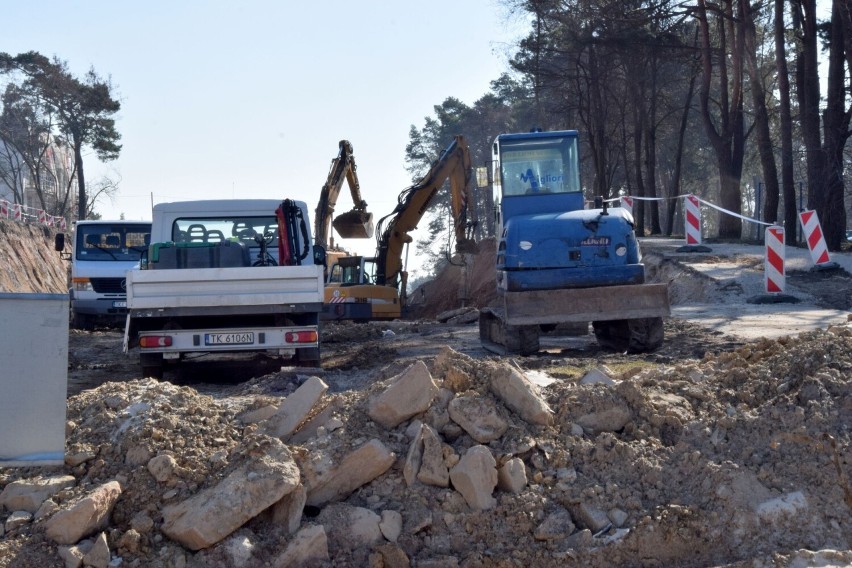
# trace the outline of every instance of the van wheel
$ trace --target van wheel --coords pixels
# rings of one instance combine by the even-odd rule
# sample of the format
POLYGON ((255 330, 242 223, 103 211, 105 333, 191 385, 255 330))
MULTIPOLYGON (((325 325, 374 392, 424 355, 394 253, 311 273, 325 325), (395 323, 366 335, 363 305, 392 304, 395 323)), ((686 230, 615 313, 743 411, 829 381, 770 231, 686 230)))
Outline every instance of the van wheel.
POLYGON ((75 329, 90 331, 94 329, 94 319, 90 316, 86 314, 74 313, 71 322, 71 326, 75 329))

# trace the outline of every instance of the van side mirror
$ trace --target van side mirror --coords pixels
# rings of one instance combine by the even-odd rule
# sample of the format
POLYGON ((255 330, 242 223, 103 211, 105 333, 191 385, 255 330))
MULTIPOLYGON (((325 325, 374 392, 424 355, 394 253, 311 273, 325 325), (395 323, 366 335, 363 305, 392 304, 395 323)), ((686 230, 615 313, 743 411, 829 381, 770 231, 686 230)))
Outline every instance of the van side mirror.
POLYGON ((71 260, 71 254, 64 252, 65 246, 65 233, 59 233, 55 235, 54 242, 54 249, 59 252, 61 260, 71 260))

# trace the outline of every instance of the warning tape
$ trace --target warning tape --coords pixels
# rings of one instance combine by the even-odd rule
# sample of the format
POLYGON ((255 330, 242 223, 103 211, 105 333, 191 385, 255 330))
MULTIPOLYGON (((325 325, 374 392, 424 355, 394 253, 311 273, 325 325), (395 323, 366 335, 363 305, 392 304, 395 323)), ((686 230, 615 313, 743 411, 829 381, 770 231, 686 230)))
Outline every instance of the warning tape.
MULTIPOLYGON (((750 222, 766 226, 772 226, 773 223, 761 221, 760 220, 745 216, 723 208, 701 198, 697 196, 694 196, 697 200, 706 205, 721 212, 741 219, 750 222)), ((684 199, 693 194, 688 194, 686 195, 680 195, 669 197, 648 197, 626 196, 634 200, 645 201, 665 201, 679 199, 684 199)), ((607 202, 612 202, 622 199, 624 196, 603 200, 607 202)))

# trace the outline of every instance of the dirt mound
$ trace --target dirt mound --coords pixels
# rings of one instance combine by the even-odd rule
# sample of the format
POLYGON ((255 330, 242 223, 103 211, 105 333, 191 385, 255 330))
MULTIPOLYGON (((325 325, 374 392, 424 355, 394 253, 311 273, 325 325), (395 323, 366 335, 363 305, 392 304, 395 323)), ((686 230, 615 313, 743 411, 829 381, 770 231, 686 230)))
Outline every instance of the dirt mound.
POLYGON ((491 305, 496 298, 496 282, 495 278, 496 248, 494 237, 479 242, 479 254, 457 255, 441 269, 435 278, 421 285, 409 295, 409 306, 412 317, 423 318, 433 318, 443 312, 461 307, 471 306, 479 308, 491 305))
POLYGON ((56 231, 43 225, 29 224, 0 219, 0 262, 3 266, 0 272, 0 292, 17 293, 67 293, 68 289, 69 268, 67 263, 59 258, 59 254, 54 251, 54 238, 56 231))
MULTIPOLYGON (((322 523, 329 536, 329 566, 393 565, 392 558, 414 565, 473 566, 649 566, 794 565, 828 559, 836 565, 852 564, 852 488, 849 481, 852 465, 852 327, 845 326, 776 341, 767 340, 671 367, 636 363, 611 374, 614 384, 582 384, 576 379, 560 379, 541 390, 556 417, 552 426, 533 426, 502 404, 489 387, 489 359, 474 359, 452 351, 425 359, 435 380, 446 389, 418 419, 431 425, 439 435, 444 456, 452 462, 477 443, 447 416, 448 400, 456 395, 480 399, 509 424, 505 434, 486 446, 499 465, 517 457, 522 463, 527 482, 519 493, 496 491, 494 508, 473 511, 456 490, 403 481, 403 465, 410 446, 409 421, 391 430, 376 424, 367 414, 367 399, 387 386, 387 379, 411 362, 402 358, 372 371, 373 381, 363 388, 328 391, 321 406, 331 407, 337 427, 291 444, 291 451, 309 461, 332 460, 375 438, 397 455, 396 465, 336 506, 303 514, 301 526, 322 523), (351 545, 345 511, 356 507, 379 514, 393 510, 402 516, 402 532, 394 542, 383 538, 373 544, 351 545), (847 551, 814 554, 799 549, 847 551)), ((107 480, 118 479, 123 489, 106 530, 108 545, 123 566, 269 566, 293 538, 262 514, 218 544, 198 552, 186 550, 161 532, 163 507, 181 502, 218 483, 268 444, 257 425, 240 421, 242 413, 278 403, 303 381, 277 372, 205 396, 192 388, 146 380, 106 384, 68 399, 68 453, 71 463, 58 472, 74 476, 77 485, 53 497, 60 508, 107 480), (152 457, 173 456, 174 475, 159 483, 146 465, 152 457)), ((0 566, 63 566, 44 530, 44 518, 9 530, 0 540, 0 566)), ((0 489, 16 479, 34 477, 45 472, 28 469, 0 470, 0 489)), ((387 361, 373 338, 365 341, 363 354, 387 361)), ((396 326, 397 337, 423 332, 415 326, 396 326)), ((0 518, 7 523, 12 511, 3 511, 0 518)))

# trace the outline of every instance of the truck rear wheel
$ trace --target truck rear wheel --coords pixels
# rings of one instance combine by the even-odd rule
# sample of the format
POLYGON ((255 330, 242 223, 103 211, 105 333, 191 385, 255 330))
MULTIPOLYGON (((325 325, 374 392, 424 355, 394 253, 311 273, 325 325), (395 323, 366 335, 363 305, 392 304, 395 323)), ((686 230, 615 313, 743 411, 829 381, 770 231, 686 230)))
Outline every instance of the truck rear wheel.
POLYGON ((295 366, 302 367, 314 367, 318 368, 321 366, 320 355, 320 347, 308 348, 298 349, 293 359, 295 366))
POLYGON ((664 331, 662 318, 647 318, 624 320, 598 321, 593 322, 593 328, 596 339, 602 347, 620 352, 635 353, 650 352, 660 347, 663 341, 664 331))

